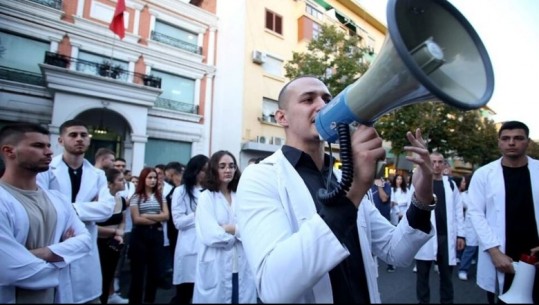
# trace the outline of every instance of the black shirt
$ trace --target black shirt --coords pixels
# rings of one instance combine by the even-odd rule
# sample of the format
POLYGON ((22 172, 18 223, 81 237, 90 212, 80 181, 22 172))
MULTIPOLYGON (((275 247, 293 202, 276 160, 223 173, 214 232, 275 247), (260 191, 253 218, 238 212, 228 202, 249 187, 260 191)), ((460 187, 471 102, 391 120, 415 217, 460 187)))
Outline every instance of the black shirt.
POLYGON ((329 187, 328 192, 334 189, 338 183, 330 165, 330 157, 326 154, 323 168, 320 172, 311 157, 307 154, 295 148, 285 145, 282 149, 284 155, 304 181, 312 196, 318 213, 330 228, 337 238, 351 254, 329 272, 333 295, 333 303, 370 303, 370 299, 361 250, 357 226, 357 209, 347 197, 343 196, 339 198, 331 205, 326 205, 320 202, 317 195, 319 189, 329 187))
POLYGON ((70 178, 72 191, 71 202, 76 202, 76 198, 78 193, 79 192, 82 178, 83 170, 83 165, 76 169, 71 168, 66 162, 66 166, 68 167, 68 173, 70 178))
MULTIPOLYGON (((328 192, 332 191, 338 184, 337 179, 333 173, 330 160, 330 156, 326 154, 322 171, 318 170, 312 158, 307 154, 293 147, 284 145, 282 151, 285 157, 296 170, 305 183, 311 194, 318 213, 332 231, 336 237, 351 254, 329 272, 332 289, 334 303, 359 303, 370 304, 370 298, 360 245, 357 224, 357 216, 358 210, 352 202, 345 196, 340 197, 331 205, 326 205, 319 201, 317 194, 319 189, 329 187, 328 192)), ((427 233, 431 231, 430 218, 430 211, 423 211, 412 205, 407 211, 407 216, 410 226, 427 233)))
MULTIPOLYGON (((436 229, 436 234, 439 236, 448 236, 447 221, 447 214, 445 196, 445 190, 443 180, 433 180, 433 191, 435 195, 436 193, 437 199, 437 205, 435 209, 436 229)), ((450 180, 449 183, 453 183, 450 180)))

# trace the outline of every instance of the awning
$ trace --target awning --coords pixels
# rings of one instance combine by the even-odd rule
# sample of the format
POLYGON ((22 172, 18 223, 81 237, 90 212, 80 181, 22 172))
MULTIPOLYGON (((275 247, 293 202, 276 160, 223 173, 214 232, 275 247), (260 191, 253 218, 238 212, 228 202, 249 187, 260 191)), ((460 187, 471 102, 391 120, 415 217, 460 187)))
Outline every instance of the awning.
POLYGON ((332 8, 332 6, 323 0, 314 0, 314 2, 315 2, 326 9, 327 10, 328 10, 332 8))

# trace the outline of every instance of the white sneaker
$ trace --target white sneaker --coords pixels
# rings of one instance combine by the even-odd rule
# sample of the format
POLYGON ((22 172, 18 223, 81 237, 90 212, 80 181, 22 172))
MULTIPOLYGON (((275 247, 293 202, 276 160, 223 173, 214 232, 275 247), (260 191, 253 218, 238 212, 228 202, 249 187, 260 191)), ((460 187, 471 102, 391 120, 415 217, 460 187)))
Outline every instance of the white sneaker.
POLYGON ((459 271, 458 274, 458 278, 461 280, 466 281, 468 280, 467 273, 464 271, 459 271))
POLYGON ((116 292, 108 297, 108 303, 111 304, 126 304, 129 302, 128 299, 123 298, 119 295, 116 292))

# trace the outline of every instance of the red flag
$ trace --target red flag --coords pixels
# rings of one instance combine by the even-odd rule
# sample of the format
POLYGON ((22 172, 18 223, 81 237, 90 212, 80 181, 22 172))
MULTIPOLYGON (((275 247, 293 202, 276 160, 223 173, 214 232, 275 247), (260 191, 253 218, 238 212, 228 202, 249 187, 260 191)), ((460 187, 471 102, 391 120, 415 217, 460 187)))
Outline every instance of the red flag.
POLYGON ((120 37, 120 39, 123 39, 125 35, 124 14, 124 13, 126 9, 125 0, 118 0, 112 20, 109 26, 109 29, 120 37))

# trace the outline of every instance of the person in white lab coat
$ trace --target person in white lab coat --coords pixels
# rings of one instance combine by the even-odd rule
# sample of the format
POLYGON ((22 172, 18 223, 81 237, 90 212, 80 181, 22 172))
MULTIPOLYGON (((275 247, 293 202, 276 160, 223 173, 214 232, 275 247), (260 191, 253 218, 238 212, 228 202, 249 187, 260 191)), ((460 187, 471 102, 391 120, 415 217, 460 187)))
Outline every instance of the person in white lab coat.
POLYGON ((313 76, 302 76, 291 81, 280 91, 275 119, 283 126, 286 134, 286 143, 282 148, 267 158, 246 168, 238 186, 237 205, 236 211, 246 256, 254 273, 259 297, 263 303, 381 303, 376 278, 377 271, 373 256, 398 267, 409 265, 418 249, 434 234, 429 219, 434 205, 432 189, 432 172, 429 155, 419 129, 413 134, 408 132, 407 137, 411 144, 403 149, 412 154, 406 158, 419 166, 414 175, 415 193, 413 203, 404 219, 396 226, 392 225, 365 196, 373 183, 377 161, 386 157, 382 141, 374 128, 362 125, 356 129, 350 138, 353 162, 353 177, 343 170, 342 180, 353 179, 350 189, 344 191, 345 195, 336 197, 334 202, 326 202, 317 197, 317 192, 329 182, 333 186, 327 191, 332 193, 337 182, 337 175, 333 174, 329 154, 324 153, 324 145, 314 124, 318 113, 332 97, 324 83, 313 76))
POLYGON ((183 174, 182 184, 174 190, 172 198, 171 207, 172 218, 175 225, 179 232, 177 239, 174 259, 173 284, 176 286, 175 304, 189 304, 192 299, 194 287, 197 254, 199 245, 196 238, 195 219, 195 213, 197 206, 199 196, 202 190, 202 182, 205 178, 209 158, 204 155, 200 154, 191 158, 188 163, 183 174))
POLYGON ((445 304, 454 303, 453 272, 453 268, 457 263, 457 251, 463 250, 465 246, 465 232, 463 206, 458 187, 454 181, 444 174, 445 164, 444 156, 438 152, 433 152, 431 155, 433 170, 433 182, 434 192, 437 197, 439 206, 431 216, 431 220, 436 229, 436 233, 435 237, 427 242, 418 252, 415 257, 417 270, 416 275, 416 292, 419 303, 430 303, 430 272, 432 263, 435 262, 438 267, 440 282, 439 289, 440 303, 445 304))
POLYGON ((48 170, 52 155, 48 130, 37 124, 20 123, 6 126, 0 130, 0 151, 6 167, 0 181, 0 303, 69 303, 74 301, 70 298, 61 298, 60 290, 71 287, 66 266, 89 253, 91 249, 91 236, 72 208, 69 200, 61 192, 44 190, 36 184, 36 175, 40 172, 48 170))
POLYGON ((235 158, 230 152, 221 150, 213 154, 210 159, 207 173, 203 185, 205 189, 200 195, 195 215, 195 227, 200 246, 197 257, 197 262, 194 291, 193 303, 256 303, 256 289, 254 279, 245 257, 241 240, 240 228, 237 226, 235 213, 237 185, 241 175, 235 158))
MULTIPOLYGON (((488 301, 493 303, 497 294, 505 293, 511 286, 515 272, 512 262, 518 262, 522 254, 529 254, 531 249, 539 246, 539 161, 530 157, 526 153, 530 143, 528 126, 518 121, 509 121, 502 124, 498 132, 498 146, 502 154, 501 158, 483 166, 476 170, 468 190, 469 205, 467 213, 477 234, 479 245, 477 273, 477 285, 487 291, 488 301)), ((533 294, 534 303, 539 303, 539 270, 535 275, 533 294)))
POLYGON ((113 197, 105 192, 100 197, 100 190, 106 189, 107 181, 103 171, 94 167, 84 156, 90 145, 90 136, 87 125, 81 120, 68 120, 59 127, 60 134, 58 140, 60 144, 64 149, 63 153, 54 157, 47 172, 39 173, 37 177, 39 185, 44 188, 57 190, 69 197, 80 220, 84 222, 92 237, 92 250, 88 255, 74 262, 69 266, 72 285, 73 303, 97 302, 102 292, 102 276, 97 244, 97 227, 96 222, 101 222, 111 217, 116 203, 113 197))

